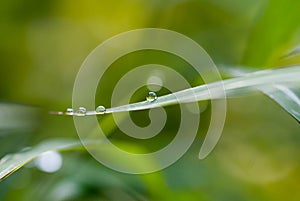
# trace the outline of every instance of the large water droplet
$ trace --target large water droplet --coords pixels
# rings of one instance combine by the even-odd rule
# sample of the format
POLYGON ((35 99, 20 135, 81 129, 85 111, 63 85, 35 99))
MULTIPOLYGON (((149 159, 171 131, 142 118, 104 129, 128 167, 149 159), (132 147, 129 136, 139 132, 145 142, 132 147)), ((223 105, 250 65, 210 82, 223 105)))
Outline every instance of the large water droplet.
POLYGON ((103 106, 101 105, 96 108, 96 113, 100 114, 104 114, 106 110, 107 109, 103 106))
POLYGON ((87 111, 86 108, 82 107, 79 107, 79 108, 76 113, 77 116, 85 116, 87 111))
POLYGON ((149 92, 147 96, 146 95, 146 99, 148 102, 152 102, 156 100, 157 100, 157 96, 155 92, 149 92))
POLYGON ((65 114, 68 115, 73 115, 74 114, 74 110, 71 108, 67 108, 65 114))

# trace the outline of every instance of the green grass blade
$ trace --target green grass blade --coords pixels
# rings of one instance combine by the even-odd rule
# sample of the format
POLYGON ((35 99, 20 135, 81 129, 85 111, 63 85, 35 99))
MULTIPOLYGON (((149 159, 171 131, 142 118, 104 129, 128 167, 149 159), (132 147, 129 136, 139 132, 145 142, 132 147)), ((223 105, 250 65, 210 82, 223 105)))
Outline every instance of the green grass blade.
POLYGON ((57 151, 72 150, 77 149, 82 147, 82 145, 79 141, 75 140, 57 139, 55 140, 50 140, 43 142, 35 147, 29 150, 13 154, 10 154, 3 157, 0 161, 0 181, 1 181, 16 171, 27 163, 36 158, 42 154, 49 151, 57 151))
MULTIPOLYGON (((277 103, 290 114, 299 122, 300 122, 300 76, 298 79, 294 80, 287 81, 279 79, 279 81, 276 80, 268 85, 258 86, 257 89, 265 94, 277 103)), ((227 66, 222 68, 223 73, 227 76, 245 76, 251 72, 255 71, 255 69, 251 68, 241 67, 237 68, 229 67, 227 66)), ((290 67, 285 67, 287 68, 283 68, 283 69, 287 69, 290 67)), ((296 74, 298 75, 297 71, 296 69, 296 74)))
POLYGON ((299 81, 300 75, 300 66, 289 67, 269 70, 264 70, 252 73, 248 73, 243 76, 238 77, 229 79, 222 81, 199 86, 193 88, 187 89, 170 94, 159 97, 156 101, 152 102, 143 101, 141 102, 125 105, 106 109, 106 113, 140 110, 148 109, 158 107, 175 104, 182 102, 191 102, 212 99, 224 98, 220 92, 220 90, 224 89, 227 97, 234 97, 241 94, 241 91, 245 95, 249 93, 249 91, 253 91, 264 86, 269 86, 273 84, 288 83, 294 83, 299 81))

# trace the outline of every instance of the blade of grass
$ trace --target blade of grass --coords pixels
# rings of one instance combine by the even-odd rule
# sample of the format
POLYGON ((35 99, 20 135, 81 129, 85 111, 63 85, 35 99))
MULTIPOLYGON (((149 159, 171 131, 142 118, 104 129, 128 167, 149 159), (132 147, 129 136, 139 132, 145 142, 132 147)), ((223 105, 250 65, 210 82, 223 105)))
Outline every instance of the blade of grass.
POLYGON ((4 156, 0 161, 0 181, 1 181, 16 171, 27 163, 36 158, 42 154, 49 151, 65 151, 70 150, 81 149, 82 148, 82 144, 78 140, 56 139, 55 140, 51 140, 47 141, 41 143, 35 147, 26 151, 21 152, 4 156))
MULTIPOLYGON (((300 91, 299 87, 295 87, 291 90, 283 90, 283 87, 287 88, 292 83, 300 83, 300 66, 289 66, 291 67, 286 67, 268 70, 264 70, 253 72, 255 68, 227 68, 221 68, 225 75, 232 77, 233 76, 238 76, 236 77, 216 82, 198 86, 173 93, 158 97, 159 98, 152 102, 144 101, 119 106, 106 109, 105 113, 112 113, 119 112, 143 110, 171 105, 180 103, 193 102, 204 100, 225 98, 229 98, 244 95, 248 95, 254 91, 261 91, 277 102, 280 105, 288 112, 299 121, 300 105, 296 98, 298 93, 296 91, 300 91)), ((97 111, 87 111, 86 115, 98 115, 97 111)), ((56 112, 56 114, 65 114, 62 112, 56 112)), ((77 116, 75 112, 73 116, 77 116)))
MULTIPOLYGON (((0 182, 34 159, 47 152, 52 151, 64 151, 85 150, 84 147, 87 148, 87 147, 92 148, 88 151, 93 150, 93 154, 100 154, 108 156, 118 161, 124 161, 124 168, 144 169, 150 166, 156 166, 157 164, 155 160, 145 160, 141 163, 137 163, 141 160, 134 160, 129 163, 123 156, 118 153, 113 152, 113 149, 111 149, 111 146, 107 146, 106 140, 87 140, 83 141, 67 139, 54 139, 50 140, 47 140, 39 144, 32 148, 21 151, 17 153, 5 155, 0 161, 0 182)), ((130 150, 137 153, 141 151, 144 152, 145 147, 138 145, 134 143, 119 141, 118 140, 117 144, 122 147, 130 150)))
MULTIPOLYGON (((290 81, 292 82, 285 82, 282 80, 283 82, 275 82, 271 83, 268 85, 258 86, 257 89, 262 92, 276 102, 299 122, 300 122, 300 76, 299 79, 293 80, 290 81)), ((255 71, 256 70, 252 68, 240 67, 238 68, 228 67, 229 66, 222 68, 223 73, 227 76, 244 76, 251 72, 255 71)))
MULTIPOLYGON (((191 102, 204 100, 224 98, 220 92, 220 90, 224 89, 227 97, 235 97, 236 95, 240 95, 241 90, 245 94, 246 94, 263 86, 269 86, 274 84, 299 82, 300 72, 300 66, 294 66, 290 67, 268 70, 264 70, 252 73, 248 73, 243 76, 229 79, 222 81, 199 86, 187 89, 170 94, 159 97, 156 101, 152 102, 144 101, 111 108, 106 109, 106 113, 121 112, 127 111, 142 110, 175 104, 182 102, 191 102)), ((91 111, 86 114, 89 115, 94 115, 98 113, 91 111)))

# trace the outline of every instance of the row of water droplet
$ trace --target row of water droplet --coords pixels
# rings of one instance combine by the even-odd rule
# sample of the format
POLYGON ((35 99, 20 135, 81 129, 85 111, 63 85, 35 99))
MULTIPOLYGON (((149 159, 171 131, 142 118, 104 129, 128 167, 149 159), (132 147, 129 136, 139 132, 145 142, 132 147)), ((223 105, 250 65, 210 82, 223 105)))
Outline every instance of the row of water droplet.
MULTIPOLYGON (((73 108, 67 108, 65 112, 53 112, 53 114, 63 115, 76 116, 86 116, 88 112, 86 108, 84 107, 79 107, 75 112, 73 108)), ((157 100, 157 96, 155 92, 149 92, 147 96, 146 95, 146 100, 149 102, 153 102, 157 100)), ((93 112, 93 114, 105 114, 106 110, 106 108, 104 106, 100 105, 93 112)))
MULTIPOLYGON (((74 111, 73 108, 67 108, 65 112, 64 113, 65 115, 78 116, 86 116, 87 112, 87 109, 84 107, 79 107, 77 111, 74 111)), ((106 108, 103 106, 102 105, 98 106, 95 110, 96 114, 105 114, 106 108)))

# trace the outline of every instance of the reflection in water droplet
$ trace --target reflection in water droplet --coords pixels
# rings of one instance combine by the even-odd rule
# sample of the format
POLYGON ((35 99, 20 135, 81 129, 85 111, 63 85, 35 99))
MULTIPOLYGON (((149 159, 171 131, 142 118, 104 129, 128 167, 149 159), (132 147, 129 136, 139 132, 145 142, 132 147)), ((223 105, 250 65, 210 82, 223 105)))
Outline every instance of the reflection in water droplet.
POLYGON ((99 114, 104 114, 106 110, 107 109, 103 106, 101 105, 96 108, 96 112, 99 114))
POLYGON ((156 100, 157 100, 157 96, 155 92, 149 92, 147 96, 146 95, 146 99, 148 102, 152 102, 156 100))
POLYGON ((73 115, 74 113, 73 109, 71 108, 67 108, 65 114, 68 115, 73 115))
POLYGON ((77 116, 85 116, 87 111, 86 108, 82 107, 79 107, 79 108, 76 113, 77 116))

